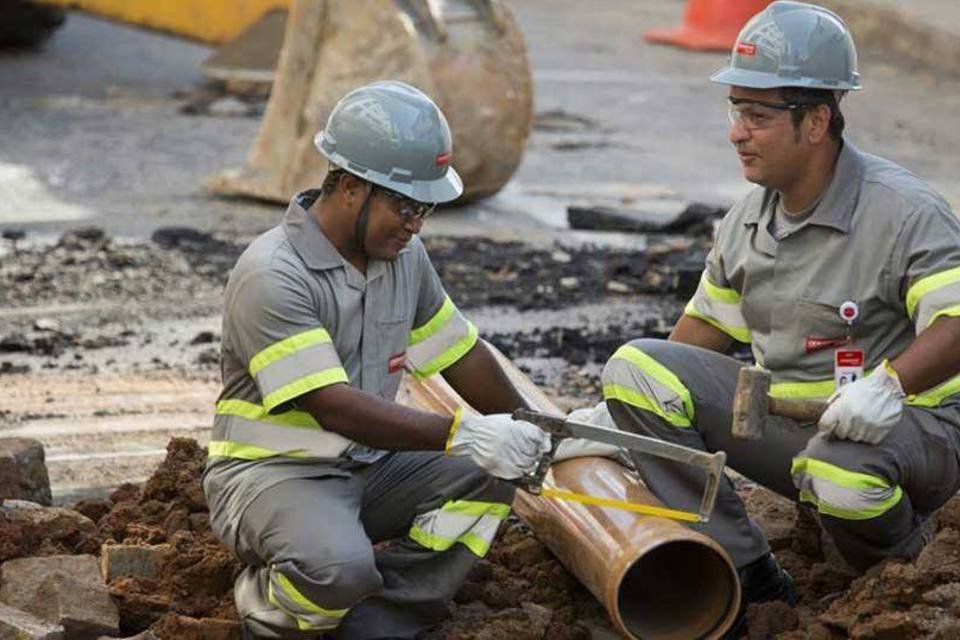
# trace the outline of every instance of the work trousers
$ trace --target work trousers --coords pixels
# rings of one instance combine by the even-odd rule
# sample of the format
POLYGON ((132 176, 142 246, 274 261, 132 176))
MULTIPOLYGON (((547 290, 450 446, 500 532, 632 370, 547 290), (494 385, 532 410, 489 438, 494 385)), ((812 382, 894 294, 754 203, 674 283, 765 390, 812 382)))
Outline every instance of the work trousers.
MULTIPOLYGON (((706 451, 726 451, 728 466, 757 483, 789 499, 815 504, 822 523, 851 567, 862 570, 887 557, 913 557, 924 545, 922 522, 960 489, 960 411, 955 406, 937 409, 904 408, 902 419, 880 444, 874 445, 830 438, 818 433, 815 425, 803 425, 784 417, 768 416, 761 441, 734 439, 731 434, 732 407, 740 361, 712 351, 664 340, 639 339, 622 346, 606 365, 602 377, 605 400, 618 428, 706 451)), ((730 480, 726 478, 719 490, 716 507, 709 523, 693 525, 725 547, 739 568, 769 552, 769 546, 756 524, 750 519, 730 480)), ((704 484, 703 471, 674 462, 639 454, 634 457, 643 479, 657 497, 672 508, 696 510, 704 484)))
POLYGON ((252 502, 240 518, 235 551, 248 565, 235 584, 235 598, 240 618, 255 634, 268 638, 313 638, 324 632, 337 639, 409 638, 437 623, 445 615, 446 607, 476 561, 487 552, 501 521, 508 515, 514 488, 491 477, 467 459, 446 457, 437 452, 396 452, 357 470, 334 469, 318 477, 285 480, 269 488, 252 502))

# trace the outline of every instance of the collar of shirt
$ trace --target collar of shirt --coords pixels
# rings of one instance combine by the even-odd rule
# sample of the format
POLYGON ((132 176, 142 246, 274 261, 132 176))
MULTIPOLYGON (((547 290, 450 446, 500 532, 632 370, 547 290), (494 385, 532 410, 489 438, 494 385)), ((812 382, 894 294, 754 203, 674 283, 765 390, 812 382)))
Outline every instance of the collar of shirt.
MULTIPOLYGON (((808 224, 830 227, 847 234, 850 229, 850 222, 858 201, 864 174, 864 160, 862 154, 855 146, 844 140, 842 149, 838 157, 833 177, 816 209, 806 222, 808 224)), ((774 214, 777 199, 775 190, 767 189, 764 194, 761 206, 745 213, 743 221, 744 225, 757 224, 764 220, 767 224, 774 214)))
MULTIPOLYGON (((371 281, 383 275, 386 269, 385 262, 377 260, 371 260, 368 265, 366 277, 349 264, 324 234, 314 218, 307 212, 320 195, 320 189, 299 192, 290 202, 282 223, 286 237, 308 268, 319 271, 342 267, 348 272, 348 281, 361 287, 363 280, 371 281)), ((409 247, 405 247, 398 252, 402 254, 410 251, 409 247)))

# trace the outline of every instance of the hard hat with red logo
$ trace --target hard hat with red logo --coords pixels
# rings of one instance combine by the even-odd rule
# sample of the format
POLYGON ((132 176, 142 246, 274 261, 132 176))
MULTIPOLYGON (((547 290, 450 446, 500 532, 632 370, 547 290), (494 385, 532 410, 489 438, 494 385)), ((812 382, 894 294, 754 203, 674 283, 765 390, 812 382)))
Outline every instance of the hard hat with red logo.
POLYGON ((444 115, 429 97, 414 87, 399 81, 381 81, 358 88, 343 97, 334 107, 325 128, 314 137, 315 146, 331 163, 363 179, 421 202, 440 203, 456 199, 464 192, 461 178, 450 165, 452 154, 452 136, 444 115))
POLYGON ((848 27, 838 15, 820 6, 798 2, 778 0, 749 20, 740 32, 734 45, 729 65, 713 74, 711 80, 718 83, 758 89, 794 87, 840 91, 857 90, 861 88, 855 46, 848 27))

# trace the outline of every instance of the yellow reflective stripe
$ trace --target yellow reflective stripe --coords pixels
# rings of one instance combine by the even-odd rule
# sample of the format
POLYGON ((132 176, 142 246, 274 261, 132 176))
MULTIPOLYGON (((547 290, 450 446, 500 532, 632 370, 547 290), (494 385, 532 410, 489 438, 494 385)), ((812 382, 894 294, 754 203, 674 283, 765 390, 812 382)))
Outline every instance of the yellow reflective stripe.
POLYGON ((960 282, 960 267, 956 267, 919 280, 912 286, 909 289, 906 296, 906 305, 908 314, 912 319, 920 299, 931 292, 954 283, 960 282))
POLYGON ((263 400, 264 407, 269 411, 278 406, 309 391, 337 383, 348 383, 348 378, 344 368, 336 367, 312 374, 288 384, 267 395, 263 400))
MULTIPOLYGON (((349 609, 345 609, 327 610, 310 601, 298 591, 294 584, 282 573, 276 569, 272 569, 272 574, 276 577, 280 587, 286 596, 288 597, 304 610, 312 614, 320 615, 325 617, 338 619, 342 618, 348 613, 349 609)), ((280 606, 275 600, 275 597, 272 592, 272 581, 270 584, 271 591, 270 593, 271 603, 280 606)))
POLYGON ((603 386, 603 395, 605 400, 613 399, 655 414, 675 426, 682 428, 691 426, 691 422, 686 416, 678 413, 666 413, 656 400, 642 394, 635 390, 618 384, 608 383, 603 386))
POLYGON ((492 544, 476 534, 471 532, 467 532, 458 539, 458 542, 465 545, 475 556, 482 558, 487 554, 492 544))
POLYGON ((216 406, 216 415, 233 415, 256 421, 265 422, 282 426, 309 428, 319 428, 320 426, 310 413, 299 411, 290 411, 274 415, 269 414, 263 406, 242 400, 234 399, 220 400, 216 406))
POLYGON ((289 355, 308 347, 318 344, 331 342, 331 338, 326 330, 322 328, 315 328, 289 337, 271 345, 258 353, 251 359, 248 368, 251 376, 255 376, 257 372, 270 364, 280 360, 289 355))
POLYGON ((919 394, 908 397, 906 404, 913 406, 924 407, 928 408, 938 406, 947 398, 955 394, 960 393, 960 375, 957 375, 941 384, 919 394))
POLYGON ((741 304, 741 295, 735 289, 720 287, 712 283, 704 272, 701 278, 701 282, 708 297, 719 302, 731 304, 741 304))
POLYGON ((465 545, 473 553, 479 557, 484 557, 488 552, 491 544, 476 534, 471 532, 467 532, 455 539, 429 533, 415 526, 409 530, 409 537, 422 546, 429 549, 440 552, 445 551, 449 549, 458 542, 465 545))
POLYGON ((805 382, 786 382, 772 383, 770 388, 769 395, 776 398, 805 399, 816 399, 829 397, 835 391, 835 380, 828 380, 805 382))
POLYGON ((463 414, 463 407, 457 407, 453 419, 451 426, 449 430, 444 449, 444 453, 449 453, 450 448, 455 435, 460 425, 463 414))
POLYGON ((440 511, 473 516, 493 516, 501 520, 505 518, 509 515, 511 507, 507 504, 461 500, 453 500, 444 504, 440 511))
POLYGON ((425 324, 411 331, 409 341, 409 346, 412 346, 425 340, 439 331, 451 317, 456 309, 449 296, 447 296, 437 313, 425 324))
POLYGON ((230 441, 210 441, 207 446, 209 456, 229 457, 247 460, 257 460, 281 455, 291 457, 306 457, 306 453, 301 451, 288 451, 282 452, 254 445, 230 441))
POLYGON ((694 420, 694 406, 689 391, 674 373, 652 358, 635 347, 628 344, 622 346, 613 354, 612 358, 619 358, 629 362, 663 386, 671 390, 681 398, 685 409, 688 422, 694 420))
POLYGON ((752 334, 749 328, 743 327, 730 327, 723 324, 711 317, 698 311, 693 304, 693 300, 690 300, 684 310, 684 314, 704 321, 730 336, 739 342, 749 344, 752 342, 752 334))
POLYGON ((473 348, 477 341, 478 337, 478 331, 474 324, 468 322, 469 329, 468 334, 461 339, 440 355, 413 371, 414 376, 418 378, 424 378, 435 374, 445 369, 456 362, 473 348))
POLYGON ((824 479, 836 485, 854 490, 869 489, 890 489, 891 485, 885 479, 857 472, 852 472, 820 460, 804 457, 796 457, 793 461, 791 468, 791 475, 804 474, 824 479))
POLYGON ((816 495, 808 491, 800 491, 799 496, 800 500, 815 505, 820 513, 847 520, 864 520, 879 517, 898 504, 903 495, 901 487, 897 487, 894 494, 882 503, 862 510, 850 510, 836 507, 820 500, 816 495))
POLYGON ((953 317, 960 316, 960 304, 942 309, 934 313, 927 324, 928 328, 938 317, 953 317))

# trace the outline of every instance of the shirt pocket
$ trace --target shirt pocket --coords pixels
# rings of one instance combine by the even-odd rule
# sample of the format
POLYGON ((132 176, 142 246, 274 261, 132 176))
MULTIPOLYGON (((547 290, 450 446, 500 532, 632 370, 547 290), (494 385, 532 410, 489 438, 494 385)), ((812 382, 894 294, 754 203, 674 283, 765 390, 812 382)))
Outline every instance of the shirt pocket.
POLYGON ((819 378, 828 379, 833 377, 834 351, 848 344, 845 339, 852 334, 852 329, 840 317, 840 307, 847 299, 840 300, 823 296, 813 297, 798 297, 792 313, 794 328, 790 333, 794 340, 795 355, 800 369, 819 378))
POLYGON ((399 388, 406 360, 406 351, 412 324, 412 318, 407 316, 385 318, 377 321, 377 331, 380 348, 379 352, 381 361, 378 365, 381 380, 380 391, 381 396, 388 399, 394 399, 399 388))

